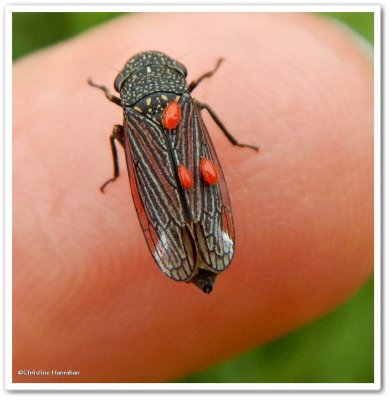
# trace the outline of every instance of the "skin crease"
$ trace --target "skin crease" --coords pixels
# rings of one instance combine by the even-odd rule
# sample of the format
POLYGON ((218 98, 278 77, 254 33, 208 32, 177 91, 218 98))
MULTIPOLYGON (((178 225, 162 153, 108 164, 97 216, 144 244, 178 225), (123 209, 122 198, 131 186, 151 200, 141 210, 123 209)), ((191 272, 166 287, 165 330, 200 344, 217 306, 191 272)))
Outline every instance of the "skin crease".
POLYGON ((373 66, 352 37, 324 18, 303 14, 226 14, 151 14, 129 15, 17 62, 13 70, 13 358, 14 382, 155 382, 175 379, 233 356, 285 334, 325 314, 353 295, 373 273, 373 66), (122 123, 122 110, 86 83, 88 77, 111 88, 116 75, 129 57, 143 50, 160 50, 181 61, 189 70, 188 82, 213 68, 219 56, 226 59, 212 79, 205 80, 193 93, 194 97, 211 105, 235 137, 248 144, 260 144, 260 153, 232 146, 205 112, 205 120, 218 153, 229 188, 236 229, 236 254, 230 268, 217 278, 213 293, 205 295, 196 286, 172 281, 160 272, 147 249, 131 198, 123 152, 120 148, 121 177, 101 194, 98 188, 113 172, 108 138, 114 124, 122 123), (79 377, 38 377, 18 376, 18 369, 78 370, 79 377))

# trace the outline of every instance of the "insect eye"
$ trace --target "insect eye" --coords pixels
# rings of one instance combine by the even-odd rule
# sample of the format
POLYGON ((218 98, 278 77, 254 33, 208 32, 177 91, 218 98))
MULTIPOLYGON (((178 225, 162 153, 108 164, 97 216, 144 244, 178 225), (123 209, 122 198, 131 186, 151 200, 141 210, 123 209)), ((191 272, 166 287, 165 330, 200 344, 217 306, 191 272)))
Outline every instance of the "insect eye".
POLYGON ((185 66, 181 63, 178 61, 172 60, 168 60, 167 65, 177 71, 185 77, 187 77, 187 70, 185 66))
POLYGON ((176 63, 177 65, 177 69, 185 76, 183 77, 187 77, 187 68, 181 63, 177 61, 176 63))
POLYGON ((114 87, 117 92, 119 93, 124 82, 128 77, 127 73, 126 75, 122 72, 120 73, 119 73, 115 79, 114 83, 114 87))

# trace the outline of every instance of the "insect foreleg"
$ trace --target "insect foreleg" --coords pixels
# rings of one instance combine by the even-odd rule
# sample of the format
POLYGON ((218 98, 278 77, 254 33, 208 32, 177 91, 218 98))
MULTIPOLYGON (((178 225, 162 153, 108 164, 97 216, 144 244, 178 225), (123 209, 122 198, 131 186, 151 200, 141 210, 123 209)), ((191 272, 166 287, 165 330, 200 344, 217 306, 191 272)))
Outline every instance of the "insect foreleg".
POLYGON ((202 103, 196 100, 193 101, 202 109, 206 109, 215 122, 219 127, 227 138, 233 145, 241 147, 245 147, 250 148, 258 152, 260 147, 256 146, 247 144, 239 143, 237 139, 229 132, 212 108, 207 104, 206 103, 202 103))
POLYGON ((105 86, 96 84, 90 79, 88 79, 88 84, 93 87, 97 88, 103 91, 107 99, 112 102, 120 106, 121 106, 121 102, 120 98, 119 98, 114 95, 110 93, 109 89, 105 86))
POLYGON ((214 74, 217 70, 221 64, 224 60, 223 58, 219 58, 214 69, 205 73, 202 75, 197 79, 192 81, 189 85, 189 92, 191 93, 198 85, 201 81, 214 75, 214 74))
POLYGON ((113 129, 113 131, 110 137, 110 142, 113 159, 114 173, 114 177, 108 180, 100 187, 100 191, 103 193, 106 186, 110 183, 115 181, 118 177, 120 173, 119 174, 119 169, 118 154, 115 142, 116 139, 123 147, 124 143, 124 137, 123 126, 121 125, 115 125, 113 129))

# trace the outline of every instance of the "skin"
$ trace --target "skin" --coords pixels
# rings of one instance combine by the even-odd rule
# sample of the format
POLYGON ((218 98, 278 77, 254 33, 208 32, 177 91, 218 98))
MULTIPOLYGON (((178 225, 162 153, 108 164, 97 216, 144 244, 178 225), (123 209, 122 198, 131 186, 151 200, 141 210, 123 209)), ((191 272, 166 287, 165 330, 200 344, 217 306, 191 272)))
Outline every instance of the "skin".
POLYGON ((13 360, 14 382, 157 382, 171 380, 196 371, 285 334, 329 312, 354 294, 373 273, 373 66, 353 37, 323 18, 304 14, 146 14, 123 17, 64 43, 32 55, 16 63, 13 69, 13 360), (86 83, 88 77, 109 87, 128 58, 140 51, 157 49, 185 63, 189 71, 189 82, 213 67, 221 55, 226 60, 213 78, 202 82, 192 95, 211 105, 235 137, 246 143, 260 145, 260 153, 232 146, 206 113, 204 117, 222 164, 229 188, 236 229, 236 254, 230 268, 218 277, 212 294, 206 295, 193 285, 174 282, 163 275, 154 262, 145 243, 131 198, 123 152, 120 148, 121 177, 101 194, 98 188, 113 173, 108 137, 114 124, 122 122, 122 110, 86 83), (74 377, 38 377, 18 376, 18 369, 77 370, 81 375, 74 377))

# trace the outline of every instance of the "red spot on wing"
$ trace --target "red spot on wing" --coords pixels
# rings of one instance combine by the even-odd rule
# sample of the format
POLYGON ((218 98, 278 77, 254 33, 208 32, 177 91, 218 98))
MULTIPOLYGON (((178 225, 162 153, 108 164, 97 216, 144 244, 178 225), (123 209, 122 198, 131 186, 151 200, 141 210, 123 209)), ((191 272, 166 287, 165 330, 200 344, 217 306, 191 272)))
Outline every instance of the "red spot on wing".
POLYGON ((201 157, 200 162, 200 171, 206 183, 213 185, 217 183, 219 175, 218 174, 218 170, 216 166, 213 162, 208 159, 204 157, 201 157))
POLYGON ((194 182, 193 179, 193 177, 191 173, 188 168, 187 168, 183 165, 179 165, 178 170, 178 174, 180 182, 182 186, 182 187, 187 189, 192 187, 194 182))
POLYGON ((171 101, 165 108, 162 115, 162 120, 163 126, 167 129, 171 130, 175 129, 180 122, 181 120, 181 111, 180 107, 178 103, 174 101, 171 101))

